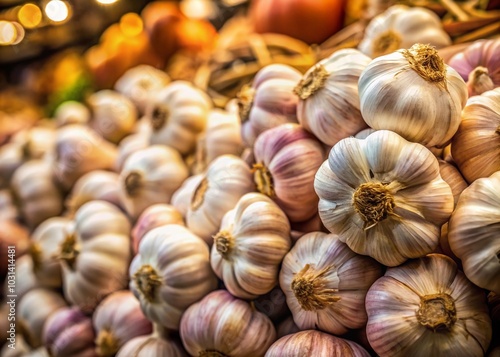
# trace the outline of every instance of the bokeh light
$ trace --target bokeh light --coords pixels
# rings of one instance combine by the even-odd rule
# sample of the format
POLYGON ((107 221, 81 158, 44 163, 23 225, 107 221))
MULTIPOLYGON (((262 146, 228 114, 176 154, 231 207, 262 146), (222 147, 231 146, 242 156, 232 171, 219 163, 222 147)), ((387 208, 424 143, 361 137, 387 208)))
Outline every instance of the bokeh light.
POLYGON ((41 23, 42 17, 42 12, 40 8, 36 5, 32 3, 29 3, 22 6, 19 11, 17 15, 19 21, 24 27, 29 29, 37 27, 41 23))
POLYGON ((61 22, 67 19, 69 15, 69 8, 67 3, 63 1, 59 0, 50 0, 45 7, 45 12, 48 18, 53 21, 56 22, 61 22))
POLYGON ((143 31, 143 22, 141 18, 138 14, 134 13, 127 13, 121 17, 119 24, 121 32, 125 35, 131 37, 136 36, 143 31))

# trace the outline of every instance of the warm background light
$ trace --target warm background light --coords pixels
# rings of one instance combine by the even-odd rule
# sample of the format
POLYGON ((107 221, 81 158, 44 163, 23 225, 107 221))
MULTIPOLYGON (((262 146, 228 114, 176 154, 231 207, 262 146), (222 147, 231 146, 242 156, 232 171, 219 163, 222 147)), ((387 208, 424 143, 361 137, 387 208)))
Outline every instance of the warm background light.
POLYGON ((134 13, 127 13, 121 17, 119 24, 121 32, 125 35, 131 37, 139 35, 143 29, 143 22, 141 18, 138 14, 134 13))
POLYGON ((68 6, 64 1, 56 0, 50 0, 45 7, 45 12, 48 18, 53 21, 56 22, 61 22, 67 19, 69 14, 69 10, 68 6))
POLYGON ((29 3, 22 6, 19 11, 17 16, 19 21, 24 27, 29 29, 37 27, 41 22, 42 18, 42 14, 41 10, 36 4, 29 3))
POLYGON ((217 7, 215 3, 211 0, 183 0, 180 4, 180 8, 184 15, 191 18, 196 19, 207 19, 214 18, 217 12, 217 7))
POLYGON ((9 45, 13 43, 17 36, 17 30, 13 23, 9 21, 0 21, 0 45, 9 45))
POLYGON ((98 3, 107 5, 108 4, 112 4, 118 1, 119 0, 96 0, 98 3))

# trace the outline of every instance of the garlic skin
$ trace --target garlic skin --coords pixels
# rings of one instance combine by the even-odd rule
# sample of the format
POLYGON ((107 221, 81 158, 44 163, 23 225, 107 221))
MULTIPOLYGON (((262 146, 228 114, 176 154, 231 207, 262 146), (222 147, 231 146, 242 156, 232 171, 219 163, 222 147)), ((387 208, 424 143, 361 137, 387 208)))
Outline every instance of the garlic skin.
POLYGON ((25 294, 19 302, 16 319, 17 325, 18 328, 29 346, 33 348, 37 348, 42 346, 43 328, 44 324, 49 317, 58 310, 67 306, 65 301, 60 294, 51 290, 42 288, 38 288, 32 290, 25 294))
POLYGON ((480 95, 469 98, 467 104, 462 112, 462 120, 457 132, 453 138, 451 144, 451 154, 459 169, 462 174, 470 184, 479 178, 487 177, 500 170, 500 87, 480 95))
POLYGON ((259 70, 254 77, 252 85, 243 87, 237 95, 236 103, 238 107, 238 115, 242 123, 242 136, 246 147, 252 147, 257 137, 263 132, 279 125, 292 122, 297 124, 297 109, 298 97, 294 94, 293 89, 300 80, 302 75, 299 71, 290 66, 282 64, 270 64, 259 70))
POLYGON ((282 208, 292 222, 304 221, 312 217, 317 211, 318 198, 314 192, 314 175, 324 160, 325 152, 320 142, 298 124, 283 124, 261 134, 257 139, 254 146, 255 164, 253 165, 254 179, 258 191, 269 196, 282 208))
POLYGON ((213 241, 212 237, 219 229, 223 216, 230 210, 234 208, 241 197, 245 194, 255 190, 255 185, 252 179, 252 173, 250 167, 241 159, 233 155, 222 155, 213 161, 209 166, 203 178, 194 192, 186 216, 186 225, 192 232, 200 237, 211 246, 213 241))
POLYGON ((116 206, 104 201, 92 201, 85 204, 75 213, 74 226, 66 232, 66 237, 60 246, 60 256, 62 266, 64 295, 69 302, 79 307, 85 312, 91 312, 105 296, 115 291, 123 289, 127 286, 128 276, 127 272, 131 256, 130 241, 130 224, 127 218, 116 206))
POLYGON ((456 205, 460 196, 464 189, 468 188, 468 185, 464 178, 458 169, 453 165, 443 160, 438 159, 440 174, 444 181, 446 181, 451 188, 454 199, 454 204, 456 205))
POLYGON ((410 142, 393 132, 385 130, 378 130, 365 139, 345 138, 333 147, 328 158, 317 172, 314 186, 319 199, 319 214, 326 228, 331 232, 339 235, 341 241, 346 243, 355 253, 371 256, 386 266, 396 266, 411 258, 417 258, 434 251, 438 244, 441 226, 450 218, 454 203, 450 186, 440 177, 438 161, 431 152, 420 144, 410 142))
POLYGON ((85 125, 90 121, 91 115, 90 111, 86 105, 77 101, 65 101, 56 108, 54 115, 56 122, 58 127, 74 124, 81 124, 85 125))
POLYGON ((43 343, 46 347, 51 357, 98 357, 95 351, 95 347, 94 343, 95 335, 92 325, 92 320, 84 314, 76 307, 63 307, 55 312, 46 320, 43 330, 43 343))
POLYGON ((265 354, 265 357, 298 356, 331 356, 354 357, 368 357, 371 355, 362 347, 354 342, 347 340, 321 332, 313 330, 307 330, 287 335, 281 338, 272 345, 265 354))
POLYGON ((184 220, 182 215, 174 206, 167 204, 156 204, 150 206, 140 215, 131 232, 132 240, 132 247, 134 254, 137 254, 139 245, 146 233, 155 228, 166 225, 171 224, 184 225, 184 220))
POLYGON ((117 353, 116 357, 128 357, 132 356, 137 357, 188 357, 181 345, 176 342, 176 341, 164 339, 160 337, 152 335, 153 336, 142 336, 133 338, 124 344, 117 353))
POLYGON ((48 218, 59 215, 63 209, 63 198, 59 188, 53 178, 53 168, 50 162, 39 160, 32 160, 25 163, 15 171, 11 181, 11 186, 12 192, 18 204, 21 215, 23 219, 29 227, 33 229, 48 218))
POLYGON ((91 201, 98 200, 106 201, 113 204, 119 208, 123 206, 120 195, 120 190, 119 175, 115 172, 100 170, 96 170, 88 173, 79 178, 73 187, 69 196, 66 200, 65 205, 70 215, 74 214, 78 209, 86 203, 91 201))
POLYGON ((294 90, 300 99, 297 108, 297 115, 299 123, 307 130, 311 132, 326 145, 332 146, 342 139, 355 134, 368 126, 361 116, 358 92, 358 80, 362 72, 372 59, 355 49, 342 49, 334 52, 331 56, 320 61, 306 72, 294 90))
POLYGON ((97 307, 92 317, 93 326, 96 333, 96 352, 99 357, 113 357, 126 342, 136 337, 140 336, 149 335, 152 331, 152 326, 150 321, 142 314, 140 303, 129 290, 124 290, 115 292, 106 297, 97 307))
POLYGON ((410 141, 419 143, 427 147, 438 146, 442 147, 447 144, 456 132, 461 120, 461 112, 467 101, 467 87, 460 75, 451 67, 445 64, 435 49, 429 46, 417 43, 408 50, 401 50, 376 58, 369 63, 360 76, 358 85, 361 111, 363 118, 370 127, 376 130, 384 129, 393 131, 410 141))
POLYGON ((127 70, 114 84, 114 89, 131 100, 140 113, 144 113, 149 102, 154 94, 167 86, 170 82, 170 78, 166 72, 146 64, 141 64, 127 70))
POLYGON ((121 172, 123 168, 125 162, 129 156, 135 152, 149 147, 149 136, 141 132, 129 135, 120 141, 118 148, 118 153, 113 167, 116 172, 121 172))
POLYGON ((189 354, 193 356, 208 357, 212 356, 243 357, 260 357, 264 355, 269 347, 276 339, 276 331, 270 319, 263 314, 251 308, 249 303, 234 297, 225 290, 217 290, 207 295, 200 301, 190 306, 182 317, 180 329, 180 333, 183 344, 189 354))
POLYGON ((497 227, 500 220, 500 193, 498 189, 500 182, 500 170, 489 177, 478 179, 463 191, 459 198, 457 206, 450 219, 449 224, 448 241, 453 252, 462 262, 464 272, 468 279, 480 287, 500 294, 500 266, 498 256, 500 249, 500 238, 497 227))
MULTIPOLYGON (((20 299, 27 293, 32 290, 38 288, 42 288, 39 281, 36 277, 34 273, 34 265, 31 256, 28 254, 26 254, 16 259, 16 274, 18 277, 22 277, 22 279, 17 279, 16 284, 16 290, 17 298, 20 299)), ((8 281, 5 281, 3 287, 4 291, 8 291, 8 281)))
POLYGON ((139 251, 133 260, 129 268, 130 282, 130 289, 140 302, 143 312, 150 320, 167 328, 177 330, 183 313, 191 305, 216 288, 217 280, 210 266, 208 245, 198 237, 183 226, 171 224, 159 227, 147 232, 139 246, 139 251))
POLYGON ((42 286, 56 288, 60 288, 62 284, 61 266, 58 258, 58 254, 60 250, 60 246, 65 239, 67 230, 71 224, 71 220, 64 217, 52 217, 43 222, 36 228, 31 237, 32 241, 30 249, 30 255, 33 261, 33 271, 38 281, 42 286))
POLYGON ((469 281, 449 257, 438 254, 430 254, 425 257, 407 262, 403 265, 388 269, 383 277, 376 281, 371 287, 366 297, 366 307, 368 315, 367 334, 368 339, 375 352, 381 356, 483 356, 489 345, 492 333, 490 320, 484 292, 469 281))
POLYGON ((192 197, 197 188, 206 175, 202 174, 196 174, 198 175, 193 175, 184 180, 181 186, 176 190, 172 196, 171 200, 171 204, 181 213, 183 217, 186 217, 189 207, 191 203, 192 197))
POLYGON ((374 17, 369 23, 365 29, 363 38, 357 47, 360 51, 373 58, 388 54, 399 49, 407 49, 416 43, 426 43, 438 48, 450 46, 452 42, 450 37, 444 30, 440 18, 432 11, 422 7, 412 7, 398 4, 390 7, 382 13, 374 17))
POLYGON ((383 274, 381 265, 369 257, 359 255, 350 250, 348 246, 341 242, 340 237, 334 234, 328 234, 321 232, 311 232, 300 238, 292 249, 284 258, 279 277, 280 286, 286 296, 287 303, 292 313, 294 321, 301 330, 312 329, 318 329, 332 334, 339 335, 346 333, 350 329, 360 328, 366 324, 367 318, 364 308, 365 295, 370 286, 383 274))
POLYGON ((259 193, 249 193, 241 197, 234 209, 225 214, 218 233, 214 235, 210 261, 212 268, 218 277, 223 280, 225 286, 232 295, 244 299, 252 299, 269 292, 277 285, 280 265, 285 255, 289 250, 291 245, 290 234, 290 224, 284 212, 268 197, 259 193))
POLYGON ((23 154, 22 147, 19 143, 10 142, 1 146, 0 147, 0 188, 5 189, 9 187, 11 179, 14 173, 26 160, 23 154))
POLYGON ((179 151, 183 155, 191 152, 195 149, 197 135, 205 130, 208 113, 212 107, 212 102, 209 96, 201 90, 195 87, 191 83, 184 81, 174 81, 156 93, 152 98, 146 110, 145 116, 150 123, 153 130, 150 137, 150 144, 155 145, 167 145, 172 147, 179 151))
POLYGON ((128 214, 135 219, 148 207, 154 204, 161 203, 169 203, 172 195, 181 185, 184 180, 189 176, 189 172, 178 151, 170 147, 162 145, 154 145, 131 154, 125 162, 123 169, 120 174, 120 189, 122 199, 128 214))

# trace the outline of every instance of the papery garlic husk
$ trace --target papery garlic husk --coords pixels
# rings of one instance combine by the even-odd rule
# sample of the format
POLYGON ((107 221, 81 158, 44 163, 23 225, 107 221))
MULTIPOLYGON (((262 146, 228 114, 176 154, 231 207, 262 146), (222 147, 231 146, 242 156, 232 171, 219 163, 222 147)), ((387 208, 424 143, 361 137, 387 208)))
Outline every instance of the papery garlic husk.
POLYGON ((301 330, 310 329, 318 329, 333 334, 340 335, 345 333, 350 329, 360 328, 366 324, 367 317, 364 308, 364 301, 367 290, 383 273, 382 266, 370 257, 361 256, 350 250, 348 246, 341 242, 340 237, 334 234, 328 234, 321 232, 311 232, 300 238, 292 249, 284 258, 279 279, 281 288, 286 295, 287 303, 292 313, 295 322, 301 330))
POLYGON ((368 126, 361 116, 358 92, 358 80, 362 72, 372 59, 355 49, 342 49, 334 52, 331 56, 320 61, 306 72, 294 90, 300 99, 297 108, 297 115, 299 123, 307 130, 311 132, 320 140, 327 145, 332 146, 342 139, 353 135, 368 126))
POLYGON ((63 209, 63 196, 53 177, 54 171, 50 162, 39 160, 32 160, 25 163, 15 171, 11 183, 11 189, 23 219, 29 227, 33 229, 39 224, 49 218, 60 214, 63 209))
POLYGON ((214 109, 209 112, 207 120, 207 124, 205 132, 199 135, 197 141, 195 158, 194 173, 202 173, 212 161, 221 155, 228 154, 239 156, 242 152, 244 147, 241 136, 241 124, 237 115, 220 109, 214 109))
MULTIPOLYGON (((16 258, 16 277, 22 277, 22 279, 17 279, 15 288, 17 299, 22 299, 23 296, 30 291, 37 288, 42 288, 39 282, 34 273, 34 265, 31 256, 28 254, 23 255, 23 256, 16 258)), ((6 279, 3 286, 4 291, 7 292, 9 288, 9 281, 10 280, 6 279)))
POLYGON ((492 331, 484 292, 470 282, 449 257, 438 254, 431 254, 425 257, 407 262, 403 265, 388 269, 384 276, 372 285, 366 297, 366 307, 368 315, 367 336, 370 344, 379 356, 483 356, 490 342, 492 331))
POLYGON ((56 148, 53 159, 54 171, 54 176, 65 189, 69 190, 80 177, 89 172, 95 170, 103 170, 112 169, 117 155, 117 149, 115 145, 105 140, 90 128, 80 125, 74 124, 60 128, 57 133, 56 148))
POLYGON ((87 100, 89 106, 92 112, 90 126, 99 134, 107 140, 116 144, 121 141, 124 137, 132 133, 138 117, 137 109, 130 99, 122 94, 113 90, 105 89, 96 92, 90 95, 87 100))
POLYGON ((394 131, 409 141, 417 142, 427 147, 439 146, 443 147, 447 144, 456 132, 460 123, 460 114, 467 101, 467 90, 465 82, 455 70, 445 64, 435 49, 427 45, 417 43, 408 50, 404 49, 377 58, 371 61, 360 76, 358 85, 361 111, 363 118, 370 127, 377 130, 382 129, 394 131))
POLYGON ((132 239, 132 247, 134 254, 137 254, 139 245, 146 233, 155 228, 166 225, 171 224, 184 225, 184 220, 182 215, 174 206, 167 204, 156 204, 150 206, 142 212, 134 226, 131 233, 132 239))
POLYGON ((32 240, 30 248, 30 255, 33 261, 33 270, 38 281, 42 286, 56 288, 60 288, 62 284, 61 266, 59 261, 58 254, 60 250, 60 246, 66 238, 66 233, 71 224, 71 219, 63 217, 51 217, 39 225, 34 231, 32 235, 32 240))
POLYGON ((438 159, 440 174, 444 181, 446 181, 450 187, 454 198, 454 204, 456 205, 460 196, 464 189, 468 187, 468 185, 464 178, 458 169, 453 165, 443 160, 438 159))
POLYGON ((129 69, 115 82, 114 87, 115 90, 124 95, 132 101, 139 111, 140 113, 144 113, 147 106, 152 97, 159 91, 165 87, 170 83, 170 78, 166 72, 146 64, 140 64, 129 69))
POLYGON ((500 247, 500 236, 498 232, 498 226, 500 222, 500 170, 489 177, 478 179, 465 189, 460 196, 457 206, 450 219, 448 230, 448 239, 450 247, 457 257, 461 259, 463 266, 463 270, 468 279, 478 286, 500 294, 500 263, 499 259, 500 247))
POLYGON ((317 211, 318 198, 314 192, 314 175, 324 160, 325 154, 323 147, 319 141, 297 124, 283 124, 261 134, 257 139, 254 146, 255 163, 253 166, 254 178, 258 191, 272 198, 283 210, 292 222, 299 222, 311 218, 317 211))
POLYGON ((124 290, 115 292, 106 297, 97 307, 92 317, 93 324, 96 335, 96 352, 99 357, 113 357, 123 345, 128 341, 139 336, 149 335, 152 331, 152 323, 144 316, 139 302, 129 290, 124 290))
POLYGON ((116 206, 104 201, 92 201, 85 204, 77 211, 73 222, 74 226, 66 231, 66 237, 60 246, 59 257, 61 261, 63 277, 63 288, 66 299, 74 305, 78 306, 85 312, 91 312, 100 301, 107 295, 115 291, 123 289, 127 286, 128 278, 128 268, 131 256, 130 241, 130 224, 127 218, 116 206))
POLYGON ((434 251, 438 244, 441 226, 447 221, 453 209, 454 202, 450 186, 440 177, 438 161, 431 152, 420 144, 409 142, 394 132, 380 129, 363 140, 352 138, 344 139, 333 147, 328 158, 317 172, 314 186, 319 198, 319 214, 326 228, 334 233, 356 253, 371 256, 384 265, 391 266, 399 265, 409 258, 417 258, 434 251))
POLYGON ((161 90, 155 93, 147 107, 145 115, 153 130, 150 137, 150 144, 157 145, 167 145, 172 147, 179 151, 183 155, 193 151, 196 144, 196 138, 198 134, 205 130, 208 113, 212 107, 212 102, 209 96, 203 91, 184 81, 177 81, 172 82, 161 90))
POLYGON ((121 172, 124 164, 128 157, 135 152, 149 147, 149 136, 141 132, 137 132, 139 133, 132 134, 126 137, 119 143, 118 150, 118 154, 115 161, 114 166, 114 170, 117 172, 121 172))
POLYGON ((223 281, 226 288, 233 296, 245 299, 253 299, 269 292, 277 285, 279 269, 284 256, 289 250, 291 246, 290 231, 290 224, 284 212, 268 197, 259 193, 249 193, 240 198, 234 209, 226 213, 221 223, 219 232, 214 235, 210 262, 215 273, 223 281))
POLYGON ((120 194, 120 187, 119 174, 110 171, 96 170, 88 173, 79 178, 73 187, 69 196, 67 197, 65 205, 69 213, 73 214, 83 205, 88 202, 95 200, 102 200, 113 204, 119 208, 123 207, 120 194))
POLYGON ((152 336, 142 336, 133 338, 123 345, 123 346, 117 353, 116 357, 128 357, 132 356, 137 357, 188 357, 181 344, 176 341, 169 339, 165 339, 158 336, 150 335, 152 336))
POLYGON ((225 290, 217 290, 207 295, 200 301, 190 306, 182 317, 180 333, 183 344, 186 349, 192 356, 207 357, 215 356, 240 357, 262 357, 276 338, 276 331, 270 319, 263 314, 253 309, 248 302, 235 298, 225 290))
MULTIPOLYGON (((15 247, 15 252, 16 258, 20 257, 29 251, 30 245, 30 233, 28 229, 20 224, 14 219, 0 219, 0 256, 5 257, 9 257, 9 249, 12 253, 12 247, 15 247)), ((9 259, 0 260, 0 282, 4 281, 7 275, 12 276, 9 272, 9 259)), ((15 282, 15 279, 11 279, 11 284, 15 282)))
POLYGON ((20 215, 14 201, 13 193, 8 189, 0 189, 0 220, 16 220, 20 215))
POLYGON ((63 297, 57 292, 43 288, 38 288, 32 290, 25 294, 19 302, 16 313, 16 326, 30 347, 37 348, 42 346, 43 328, 46 321, 50 316, 58 310, 67 306, 63 297))
POLYGON ((364 129, 355 134, 354 137, 358 139, 365 139, 371 134, 376 131, 377 130, 375 130, 371 128, 367 128, 365 129, 364 129))
POLYGON ((162 145, 154 145, 136 152, 129 156, 124 165, 123 169, 120 174, 120 182, 121 196, 126 209, 129 215, 135 219, 148 207, 154 204, 161 203, 169 203, 172 195, 189 175, 188 169, 178 151, 170 147, 162 145))
POLYGON ((60 104, 56 109, 54 113, 54 117, 58 126, 60 127, 66 125, 77 124, 81 124, 85 125, 89 122, 91 115, 90 111, 86 105, 80 102, 70 100, 72 101, 66 101, 60 104))
POLYGON ((92 325, 92 320, 76 307, 63 307, 55 312, 46 320, 43 330, 43 342, 49 352, 51 357, 98 357, 95 351, 95 347, 94 343, 95 335, 92 325))
POLYGON ((369 357, 370 355, 365 349, 356 343, 351 341, 322 332, 313 330, 306 330, 282 337, 270 346, 264 357, 299 356, 331 356, 354 357, 369 357))
POLYGON ((171 204, 185 217, 191 204, 192 198, 194 193, 201 182, 205 176, 204 174, 196 174, 198 175, 193 175, 184 180, 181 186, 176 190, 172 196, 171 200, 171 204))
POLYGON ((479 95, 487 91, 500 86, 500 65, 499 61, 500 55, 500 39, 482 39, 476 41, 449 59, 448 64, 456 70, 468 84, 469 96, 479 95))
POLYGON ((217 280, 210 266, 208 245, 182 225, 166 225, 154 229, 145 234, 139 246, 139 251, 131 263, 129 271, 130 277, 130 289, 139 300, 143 311, 150 320, 167 328, 178 330, 181 316, 188 307, 216 288, 217 280))
POLYGON ((411 7, 399 4, 390 7, 382 13, 373 18, 368 24, 365 29, 363 37, 358 46, 360 51, 373 58, 387 54, 400 49, 407 49, 416 43, 425 43, 440 48, 451 45, 452 41, 448 34, 444 30, 440 18, 432 11, 423 7, 411 7))
POLYGON ((45 126, 41 124, 24 131, 19 132, 12 138, 12 142, 19 144, 25 161, 31 159, 42 159, 49 153, 53 151, 55 147, 56 133, 55 128, 49 125, 45 126))
POLYGON ((223 216, 230 210, 234 208, 239 200, 244 194, 255 191, 255 185, 252 178, 252 173, 250 167, 241 159, 233 155, 222 155, 213 161, 209 166, 207 171, 192 195, 186 218, 187 227, 194 233, 203 239, 210 245, 213 241, 212 237, 219 229, 223 216))
POLYGON ((487 177, 495 172, 500 170, 500 88, 485 92, 478 96, 471 97, 467 102, 467 104, 462 112, 462 120, 457 132, 452 140, 451 147, 451 153, 460 171, 467 181, 471 183, 477 179, 483 177, 487 177))
POLYGON ((294 94, 293 89, 301 79, 302 75, 299 71, 292 67, 282 64, 270 64, 259 70, 255 76, 251 85, 244 86, 237 95, 236 103, 238 107, 238 115, 242 123, 242 137, 247 147, 252 147, 257 137, 263 132, 279 125, 292 122, 297 124, 297 110, 298 96, 294 94))

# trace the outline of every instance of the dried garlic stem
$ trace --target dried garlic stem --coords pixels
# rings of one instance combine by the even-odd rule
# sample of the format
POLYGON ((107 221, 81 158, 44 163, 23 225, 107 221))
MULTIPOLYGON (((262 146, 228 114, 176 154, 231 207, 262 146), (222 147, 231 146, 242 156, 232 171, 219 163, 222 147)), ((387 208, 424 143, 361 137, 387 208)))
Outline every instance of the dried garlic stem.
POLYGON ((33 263, 33 267, 35 271, 39 270, 41 268, 42 260, 42 252, 41 248, 39 244, 35 242, 32 242, 29 249, 29 255, 31 256, 33 263))
POLYGON ((198 357, 231 357, 227 355, 220 352, 216 350, 203 350, 198 353, 198 357))
POLYGON ((158 276, 156 272, 151 266, 146 264, 141 267, 134 275, 133 278, 139 290, 144 297, 148 302, 153 302, 155 299, 157 287, 162 286, 162 279, 158 276))
POLYGON ((74 268, 79 251, 76 246, 76 239, 74 234, 68 234, 65 239, 62 243, 60 252, 59 259, 66 261, 66 262, 71 269, 75 269, 74 268))
POLYGON ((421 325, 434 331, 449 330, 457 320, 455 305, 452 297, 447 294, 432 294, 421 297, 420 307, 417 313, 417 320, 421 325))
POLYGON ((239 112, 239 115, 242 123, 249 119, 249 116, 253 103, 255 94, 255 90, 249 85, 244 85, 241 89, 236 95, 239 112))
POLYGON ((272 176, 269 170, 261 163, 253 164, 254 181, 255 181, 257 188, 259 192, 266 195, 270 197, 274 197, 275 193, 272 176))
POLYGON ((294 294, 302 308, 307 311, 314 311, 323 309, 327 306, 340 300, 340 297, 332 294, 338 293, 338 289, 326 288, 325 275, 331 270, 332 266, 328 266, 318 271, 316 271, 310 267, 310 264, 306 264, 300 272, 296 274, 291 284, 291 287, 294 294))
POLYGON ((152 127, 153 131, 157 131, 161 130, 167 121, 167 120, 169 116, 169 110, 165 107, 160 106, 156 106, 153 111, 152 114, 151 119, 152 127))
POLYGON ((222 230, 217 233, 213 238, 214 238, 214 243, 216 247, 217 252, 225 259, 228 260, 234 246, 234 238, 229 231, 222 230))
POLYGON ((193 194, 191 202, 191 209, 193 210, 197 210, 202 204, 204 200, 204 196, 209 186, 208 181, 209 180, 205 177, 201 181, 196 189, 193 194))
POLYGON ((97 355, 101 357, 111 357, 115 355, 118 351, 120 347, 118 342, 114 336, 110 331, 104 329, 104 330, 100 331, 95 341, 97 355))
POLYGON ((142 174, 136 171, 131 171, 126 177, 124 181, 125 187, 126 192, 128 196, 135 196, 139 191, 142 185, 142 174))
POLYGON ((300 99, 304 100, 311 96, 317 91, 324 87, 329 74, 323 66, 318 64, 313 69, 307 76, 300 81, 293 91, 300 99))
POLYGON ((495 87, 492 80, 489 75, 488 69, 484 67, 480 66, 474 69, 470 74, 467 82, 467 86, 469 90, 472 95, 479 95, 487 91, 494 89, 495 87))
POLYGON ((360 215, 365 223, 365 231, 373 227, 379 222, 387 218, 389 215, 394 214, 394 210, 395 206, 394 199, 391 193, 384 184, 373 182, 368 182, 360 185, 353 194, 353 203, 355 211, 360 215))
POLYGON ((429 45, 420 44, 416 43, 408 50, 402 50, 403 55, 409 63, 410 68, 419 74, 424 80, 435 83, 447 90, 446 73, 446 67, 443 60, 439 55, 436 49, 429 45))
POLYGON ((376 38, 373 43, 372 48, 373 56, 378 57, 395 51, 399 49, 401 44, 402 40, 401 36, 392 30, 388 30, 376 38))

